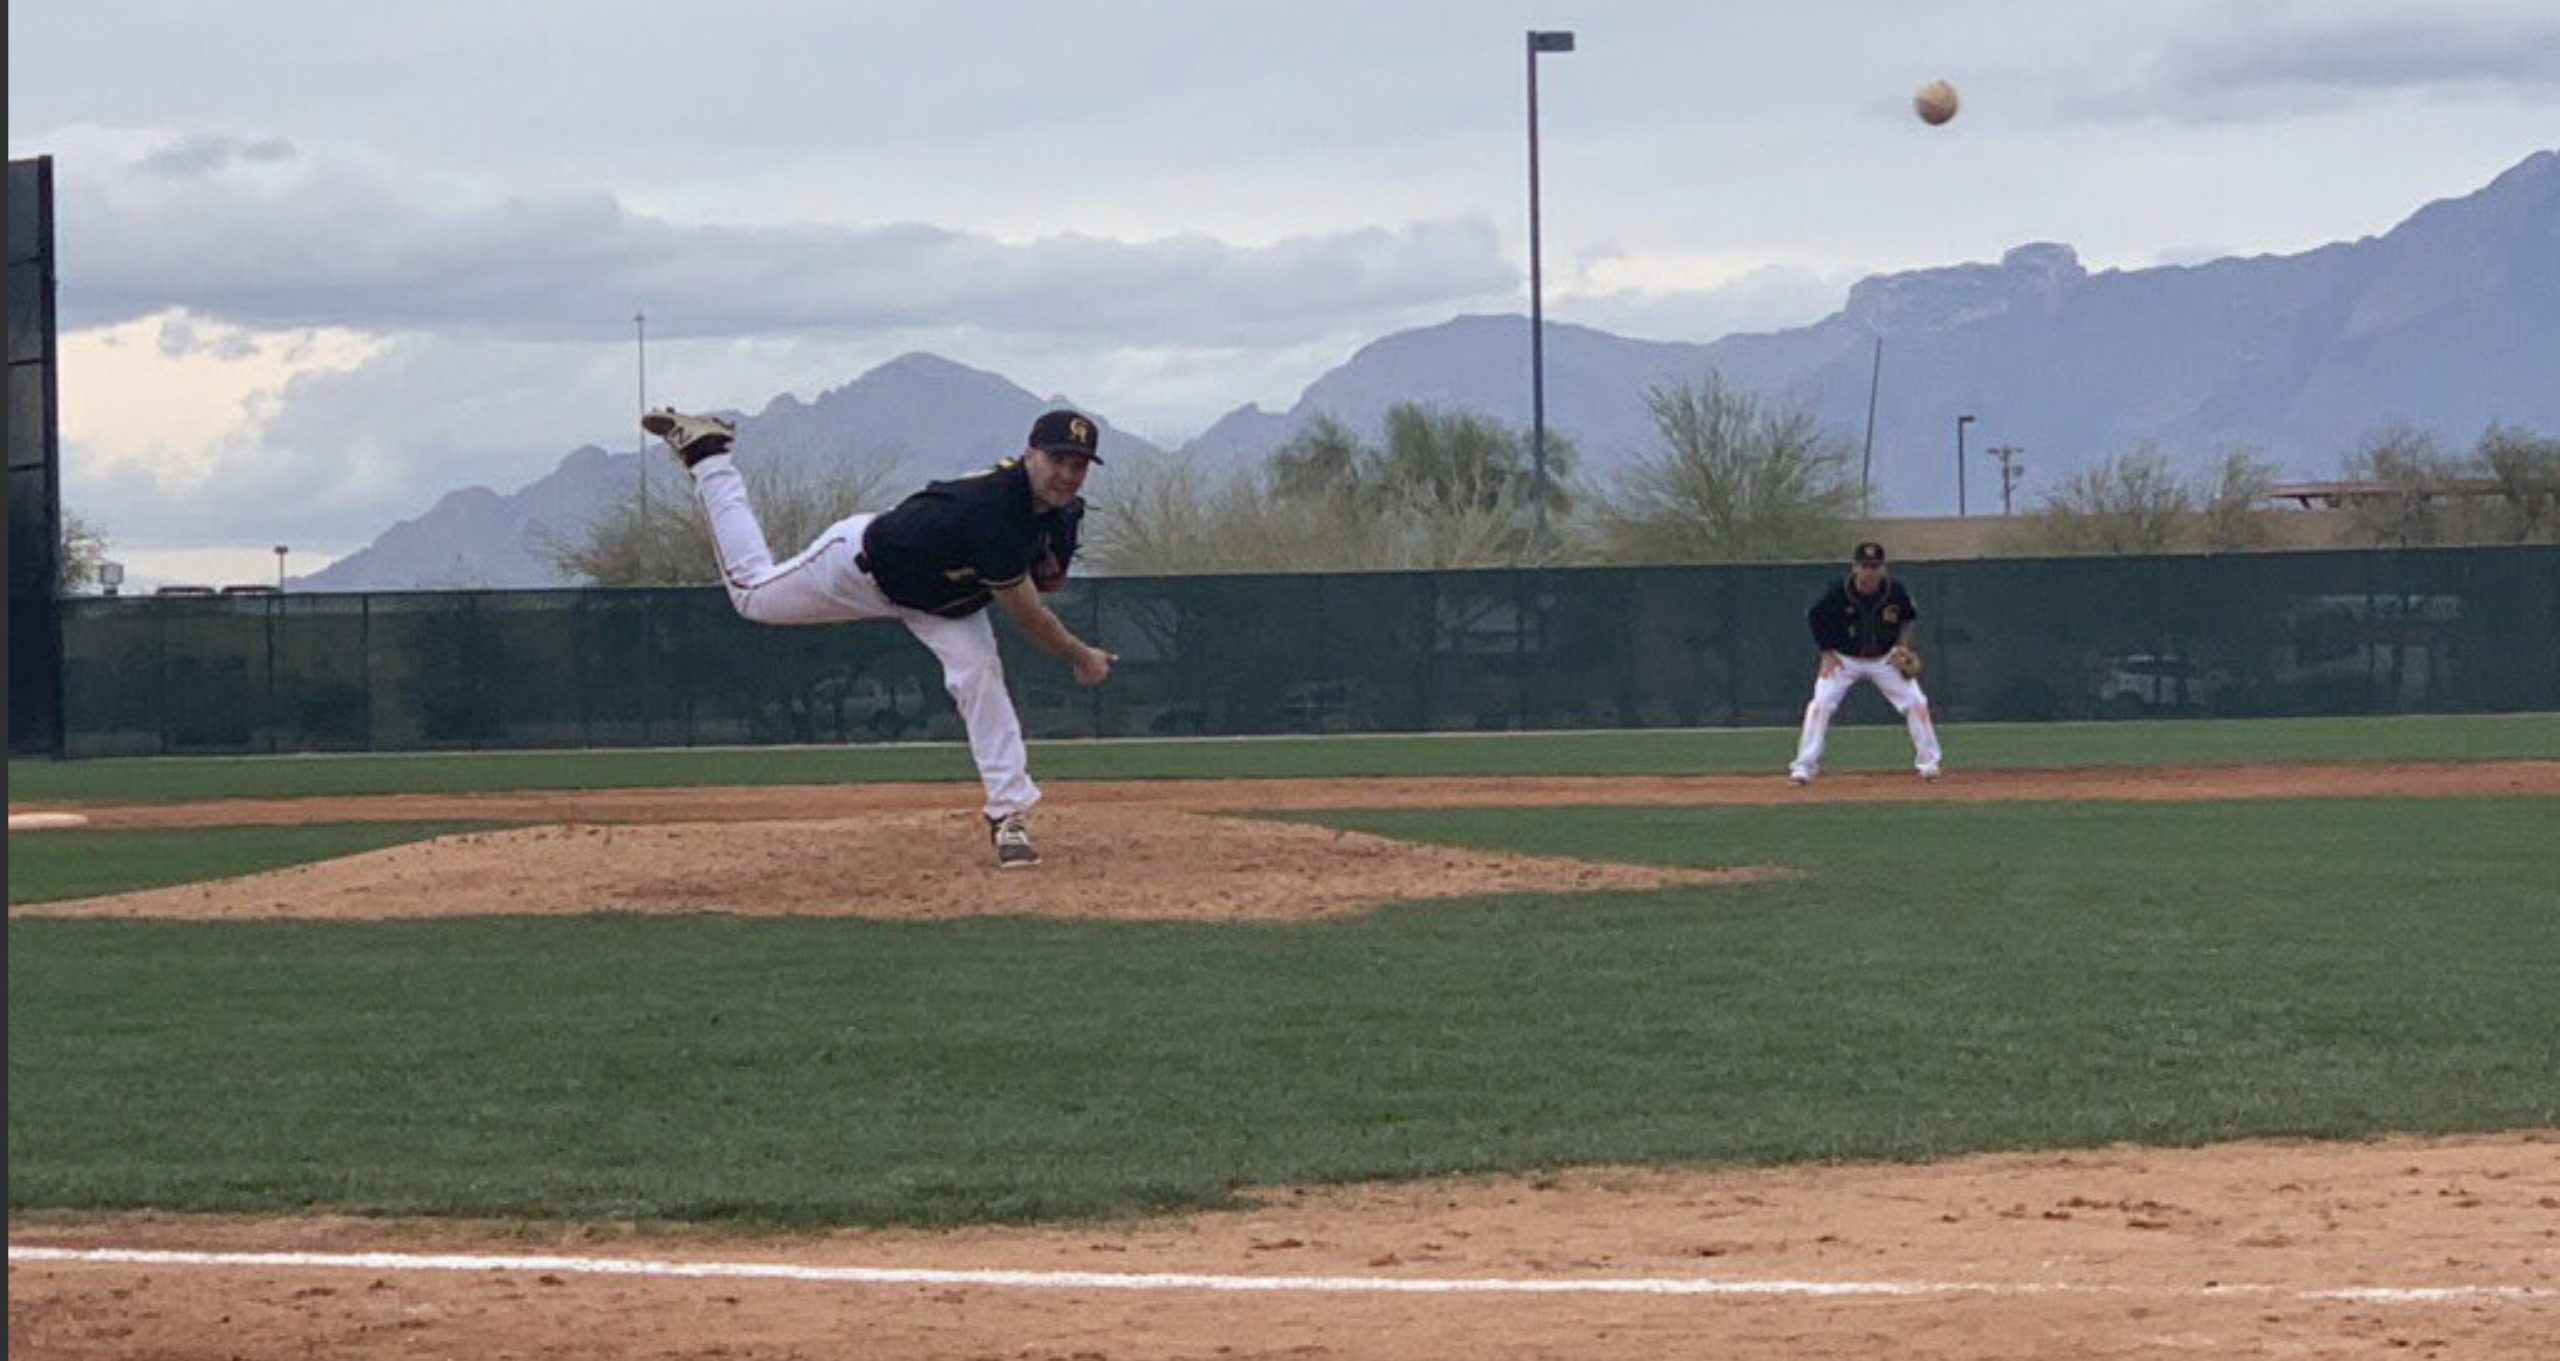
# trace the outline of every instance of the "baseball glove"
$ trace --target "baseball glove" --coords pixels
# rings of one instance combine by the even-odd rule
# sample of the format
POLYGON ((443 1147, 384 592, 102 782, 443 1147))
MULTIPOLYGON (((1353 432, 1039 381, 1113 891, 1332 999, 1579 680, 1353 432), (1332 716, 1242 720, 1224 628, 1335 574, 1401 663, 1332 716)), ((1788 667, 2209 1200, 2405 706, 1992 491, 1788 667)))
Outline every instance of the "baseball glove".
POLYGON ((1897 645, 1888 652, 1886 659, 1900 675, 1907 679, 1916 679, 1922 674, 1923 664, 1919 655, 1907 645, 1897 645))
POLYGON ((1036 589, 1042 593, 1053 593, 1063 588, 1068 576, 1068 566, 1059 561, 1054 552, 1044 550, 1040 558, 1032 565, 1031 576, 1036 589))

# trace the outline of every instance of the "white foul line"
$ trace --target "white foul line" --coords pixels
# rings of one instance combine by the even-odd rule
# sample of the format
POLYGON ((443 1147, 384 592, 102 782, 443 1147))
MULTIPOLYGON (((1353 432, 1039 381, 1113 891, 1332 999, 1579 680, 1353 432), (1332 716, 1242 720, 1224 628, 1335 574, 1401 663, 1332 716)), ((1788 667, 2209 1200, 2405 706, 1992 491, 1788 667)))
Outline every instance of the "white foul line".
POLYGON ((838 1284, 968 1286, 1003 1289, 1421 1294, 1619 1294, 1681 1296, 1911 1297, 1956 1294, 2161 1293, 2201 1295, 2240 1294, 2380 1304, 2462 1301, 2560 1299, 2560 1290, 2513 1286, 2373 1287, 2315 1290, 2244 1284, 2134 1290, 2123 1286, 2026 1283, 1752 1280, 1685 1278, 1446 1278, 1212 1275, 1208 1274, 804 1266, 778 1263, 733 1263, 589 1257, 382 1253, 227 1252, 61 1248, 10 1244, 9 1262, 338 1269, 384 1272, 541 1272, 628 1277, 762 1279, 838 1284))

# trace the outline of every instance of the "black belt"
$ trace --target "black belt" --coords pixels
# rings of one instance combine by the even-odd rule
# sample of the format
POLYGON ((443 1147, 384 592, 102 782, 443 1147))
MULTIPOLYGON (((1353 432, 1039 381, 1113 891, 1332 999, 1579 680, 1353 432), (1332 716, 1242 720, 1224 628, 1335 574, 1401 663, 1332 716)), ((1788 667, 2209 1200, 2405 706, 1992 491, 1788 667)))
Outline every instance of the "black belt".
POLYGON ((876 519, 864 526, 859 549, 855 559, 856 569, 866 575, 874 575, 872 565, 872 539, 877 526, 876 519))

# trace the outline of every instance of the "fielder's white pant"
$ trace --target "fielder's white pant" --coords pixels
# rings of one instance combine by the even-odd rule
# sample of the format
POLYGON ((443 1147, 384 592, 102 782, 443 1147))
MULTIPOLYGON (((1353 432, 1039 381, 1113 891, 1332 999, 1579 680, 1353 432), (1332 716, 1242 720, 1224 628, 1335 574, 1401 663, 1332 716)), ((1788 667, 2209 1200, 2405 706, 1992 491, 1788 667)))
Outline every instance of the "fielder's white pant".
POLYGON ((1027 754, 1019 720, 1007 691, 989 609, 956 620, 901 606, 885 597, 875 580, 854 565, 864 529, 876 515, 858 514, 832 525, 799 555, 777 565, 751 506, 744 480, 728 455, 714 455, 694 464, 692 475, 719 553, 727 590, 737 613, 751 621, 780 626, 897 619, 941 661, 946 688, 958 707, 986 793, 986 816, 1000 818, 1030 809, 1042 796, 1027 772, 1027 754))
POLYGON ((1861 659, 1842 656, 1839 667, 1830 675, 1817 677, 1811 701, 1806 708, 1798 750, 1789 770, 1792 776, 1808 779, 1818 772, 1832 718, 1850 690, 1862 680, 1873 683, 1904 718, 1915 749, 1916 767, 1922 775, 1936 775, 1943 757, 1922 687, 1916 681, 1905 677, 1883 658, 1861 659))

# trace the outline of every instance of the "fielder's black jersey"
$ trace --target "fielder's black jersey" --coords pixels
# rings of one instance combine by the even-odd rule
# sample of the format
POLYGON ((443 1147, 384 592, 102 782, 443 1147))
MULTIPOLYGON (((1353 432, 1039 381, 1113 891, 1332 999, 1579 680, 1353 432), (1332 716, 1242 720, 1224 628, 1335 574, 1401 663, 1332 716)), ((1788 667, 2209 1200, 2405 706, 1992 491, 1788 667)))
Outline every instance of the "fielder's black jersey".
POLYGON ((1849 657, 1868 659, 1884 656, 1895 645, 1905 623, 1919 618, 1919 611, 1901 582, 1887 577, 1881 589, 1869 595, 1856 591, 1846 576, 1835 582, 1807 614, 1817 647, 1849 657))
POLYGON ((1047 555, 1063 569, 1075 553, 1085 505, 1081 498, 1063 509, 1043 512, 1033 497, 1027 471, 1017 457, 987 471, 954 480, 933 482, 872 522, 864 537, 864 566, 892 602, 953 619, 984 609, 997 589, 1019 582, 1047 555))

